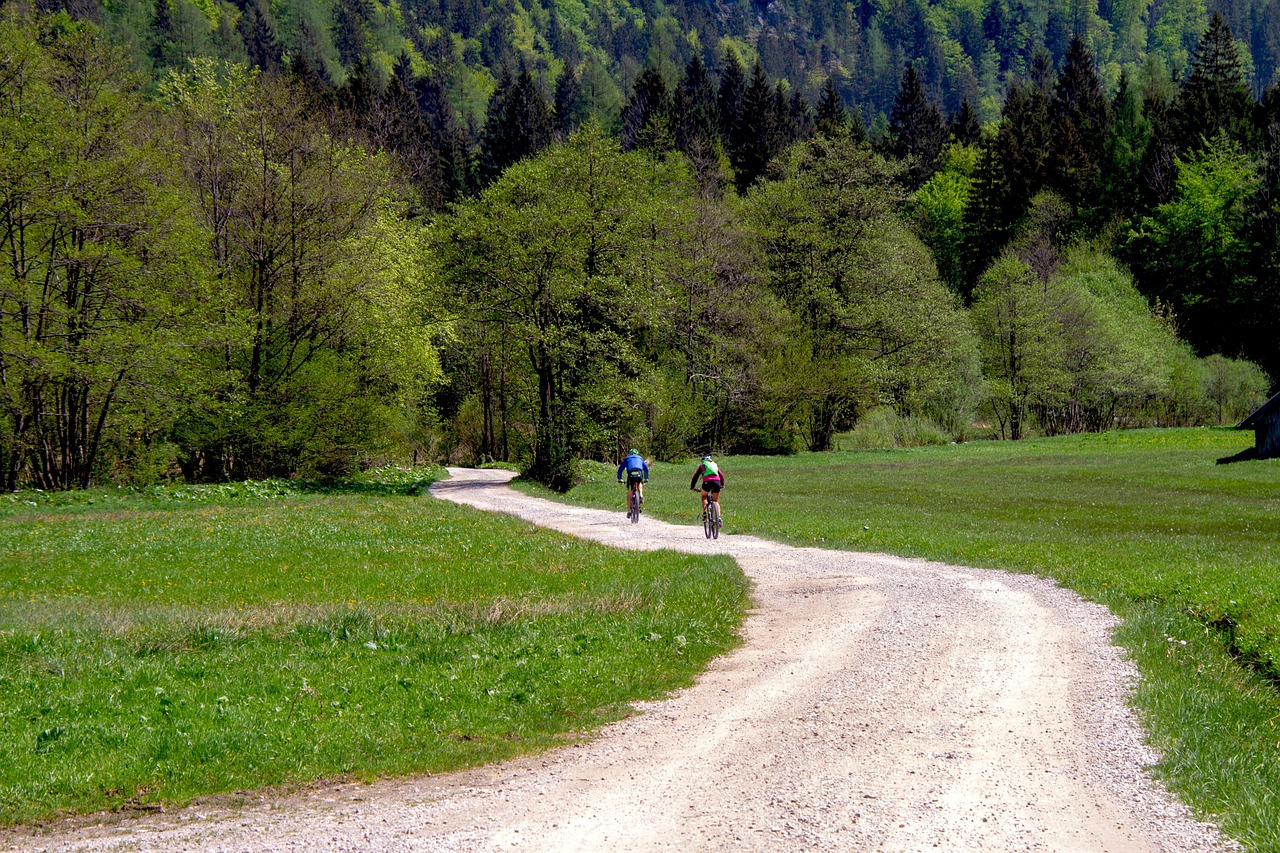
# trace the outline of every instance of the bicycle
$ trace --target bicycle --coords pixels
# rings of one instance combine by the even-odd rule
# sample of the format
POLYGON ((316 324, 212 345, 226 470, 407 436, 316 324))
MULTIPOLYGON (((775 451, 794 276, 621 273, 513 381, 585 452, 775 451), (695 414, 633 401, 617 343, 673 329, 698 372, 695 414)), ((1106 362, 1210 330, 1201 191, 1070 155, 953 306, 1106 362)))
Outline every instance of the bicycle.
POLYGON ((703 513, 703 524, 705 537, 709 539, 717 539, 721 528, 722 518, 718 501, 708 496, 703 513))
POLYGON ((631 484, 629 488, 627 518, 634 524, 638 523, 641 512, 641 502, 639 492, 639 481, 631 484))

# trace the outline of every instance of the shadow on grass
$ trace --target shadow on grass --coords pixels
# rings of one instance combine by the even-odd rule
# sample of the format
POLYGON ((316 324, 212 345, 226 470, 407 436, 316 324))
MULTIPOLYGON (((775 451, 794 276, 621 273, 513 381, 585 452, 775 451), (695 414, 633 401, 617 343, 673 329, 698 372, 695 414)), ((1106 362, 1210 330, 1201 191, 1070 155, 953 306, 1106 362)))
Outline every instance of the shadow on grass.
POLYGON ((1216 464, 1221 465, 1261 459, 1257 452, 1256 447, 1250 447, 1233 455, 1219 458, 1216 460, 1216 464))

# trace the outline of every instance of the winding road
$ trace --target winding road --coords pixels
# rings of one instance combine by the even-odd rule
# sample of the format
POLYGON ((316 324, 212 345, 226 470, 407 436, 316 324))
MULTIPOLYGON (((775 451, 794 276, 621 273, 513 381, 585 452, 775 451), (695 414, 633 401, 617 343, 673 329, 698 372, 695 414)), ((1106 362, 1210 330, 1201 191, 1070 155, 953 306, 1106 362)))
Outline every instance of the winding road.
POLYGON ((262 798, 235 809, 192 809, 8 843, 20 849, 78 850, 413 851, 581 850, 1190 851, 1233 849, 1211 826, 1198 822, 1143 772, 1153 759, 1125 699, 1135 671, 1110 641, 1111 614, 1044 579, 880 555, 797 548, 732 534, 710 543, 699 530, 646 519, 632 526, 622 514, 565 506, 517 493, 506 486, 509 472, 450 469, 451 478, 433 486, 434 495, 617 547, 729 554, 756 585, 742 648, 716 660, 694 686, 606 728, 593 740, 546 754, 456 774, 319 788, 279 799, 262 798))

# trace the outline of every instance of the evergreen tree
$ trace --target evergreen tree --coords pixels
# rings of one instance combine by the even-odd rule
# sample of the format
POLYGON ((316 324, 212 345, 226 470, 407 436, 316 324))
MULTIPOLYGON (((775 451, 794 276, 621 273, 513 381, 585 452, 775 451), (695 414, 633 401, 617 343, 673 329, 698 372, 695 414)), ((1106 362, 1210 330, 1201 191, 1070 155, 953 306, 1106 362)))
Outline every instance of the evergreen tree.
POLYGON ((1245 80, 1241 60, 1229 27, 1221 14, 1215 13, 1195 52, 1190 70, 1179 91, 1172 115, 1172 141, 1182 152, 1197 150, 1222 131, 1247 146, 1251 144, 1253 99, 1245 80))
POLYGON ((275 22, 269 8, 260 0, 247 0, 243 9, 238 29, 243 40, 250 63, 260 69, 264 74, 273 75, 281 72, 283 63, 283 53, 277 38, 275 22))
POLYGON ((711 148, 717 139, 717 110, 716 93, 706 68, 701 59, 695 55, 688 64, 683 77, 676 89, 673 101, 673 118, 676 146, 688 155, 696 145, 700 148, 711 148))
POLYGON ((1051 153, 1048 166, 1050 182, 1077 211, 1098 207, 1098 191, 1110 121, 1109 108, 1091 54, 1080 37, 1071 38, 1064 65, 1049 103, 1051 153))
POLYGON ((849 114, 837 89, 832 78, 828 77, 821 90, 815 118, 814 133, 834 138, 849 135, 852 123, 849 114))
POLYGON ((1259 363, 1276 382, 1280 375, 1280 335, 1275 334, 1280 325, 1280 86, 1272 86, 1265 91, 1259 108, 1262 161, 1259 190, 1251 201, 1251 221, 1249 274, 1253 281, 1240 312, 1242 346, 1247 357, 1259 363))
POLYGON ((365 27, 371 13, 370 0, 336 0, 333 9, 333 40, 341 61, 347 68, 352 68, 365 53, 365 27))
POLYGON ((936 170, 939 156, 947 140, 947 127, 938 108, 926 97, 920 78, 913 65, 908 64, 905 69, 901 85, 891 113, 888 151, 899 158, 914 158, 907 174, 908 185, 913 188, 921 186, 936 170))
POLYGON ((1128 218, 1136 213, 1139 201, 1139 182, 1142 161, 1151 136, 1151 128, 1143 112, 1142 101, 1130 85, 1127 74, 1122 72, 1116 93, 1112 101, 1112 120, 1105 143, 1101 177, 1101 194, 1104 208, 1114 216, 1128 218))
POLYGON ((959 144, 972 146, 980 144, 982 140, 982 129, 976 113, 970 102, 967 98, 962 101, 960 111, 951 119, 949 133, 950 138, 959 144))
POLYGON ((171 64, 175 47, 176 34, 170 0, 155 0, 151 25, 151 46, 148 52, 154 67, 158 69, 171 64))
POLYGON ((586 105, 578 78, 573 66, 566 64, 562 73, 557 80, 554 104, 555 130, 557 138, 561 141, 566 140, 583 122, 587 114, 586 105))
POLYGON ((298 53, 293 56, 288 71, 289 77, 298 84, 300 89, 309 93, 318 99, 326 94, 332 86, 332 82, 322 67, 317 67, 305 53, 298 53))
POLYGON ((480 144, 480 176, 486 183, 491 182, 513 163, 537 153, 550 144, 553 130, 553 119, 550 107, 527 69, 523 69, 513 78, 505 67, 499 84, 490 100, 480 144))
POLYGON ((762 176, 769 162, 778 150, 778 112, 775 100, 775 93, 766 76, 762 64, 757 61, 753 68, 751 79, 743 94, 739 116, 729 139, 728 152, 735 171, 735 178, 739 191, 744 191, 762 176))
POLYGON ((794 89, 791 94, 788 106, 789 130, 787 144, 808 139, 812 135, 815 119, 812 107, 799 89, 794 89))
POLYGON ((645 148, 660 151, 671 149, 674 141, 671 126, 671 105, 663 75, 657 68, 650 66, 637 78, 631 97, 623 110, 622 117, 621 143, 624 151, 645 148))
POLYGON ((431 78, 423 77, 414 80, 413 90, 419 111, 431 129, 440 164, 440 174, 445 201, 454 202, 471 191, 474 182, 472 154, 472 140, 460 123, 454 110, 439 82, 431 78))
POLYGON ((965 245, 964 249, 966 281, 971 287, 1002 250, 1026 215, 1033 197, 1046 182, 1050 129, 1047 92, 1038 85, 1012 88, 1006 100, 999 128, 984 150, 966 209, 965 245))
POLYGON ((726 50, 721 70, 717 95, 717 111, 720 135, 727 148, 732 148, 732 137, 739 122, 742 110, 742 105, 747 85, 745 72, 735 53, 726 50))
POLYGON ((1143 113, 1152 131, 1141 160, 1139 188, 1139 206, 1150 209, 1170 201, 1176 185, 1178 148, 1175 142, 1175 105, 1177 93, 1174 83, 1161 64, 1148 62, 1142 81, 1143 99, 1143 113))

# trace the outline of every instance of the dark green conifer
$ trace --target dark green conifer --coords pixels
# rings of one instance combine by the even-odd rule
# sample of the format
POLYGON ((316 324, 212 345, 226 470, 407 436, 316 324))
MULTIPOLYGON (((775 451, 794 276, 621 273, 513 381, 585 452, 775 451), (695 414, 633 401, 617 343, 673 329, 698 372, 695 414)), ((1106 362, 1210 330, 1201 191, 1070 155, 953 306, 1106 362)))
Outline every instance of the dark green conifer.
POLYGON ((486 183, 491 182, 512 164, 543 149, 551 142, 553 130, 551 108, 527 69, 522 69, 514 78, 506 68, 489 103, 480 143, 480 177, 486 183))
POLYGON ((1109 107, 1092 56, 1081 38, 1074 36, 1068 47, 1063 69, 1055 86, 1049 105, 1051 151, 1048 167, 1050 183, 1078 210, 1097 208, 1099 202, 1098 193, 1104 154, 1110 122, 1109 107))
POLYGON ((905 69, 901 85, 891 113, 888 146, 890 153, 900 158, 913 158, 907 174, 908 186, 919 188, 936 170, 939 157, 947 140, 948 130, 939 110, 927 97, 914 65, 908 64, 905 69))
POLYGON ((982 130, 981 125, 970 101, 966 97, 962 102, 960 110, 951 120, 949 131, 950 138, 957 143, 970 146, 980 144, 982 140, 982 130))
POLYGON ((847 110, 840 95, 835 86, 833 78, 828 77, 821 90, 815 120, 814 132, 819 135, 823 135, 834 138, 849 135, 852 124, 847 110))
POLYGON ((1190 70, 1179 91, 1172 115, 1172 142, 1185 152, 1198 149, 1222 131, 1245 146, 1251 146, 1253 133, 1252 112, 1254 102, 1244 78, 1242 63, 1229 26, 1221 14, 1215 12, 1195 52, 1190 70))
POLYGON ((643 71, 636 81, 632 94, 622 112, 621 142, 623 150, 644 148, 660 151, 671 149, 674 142, 671 126, 671 115, 672 109, 664 77, 656 67, 651 66, 643 71))

